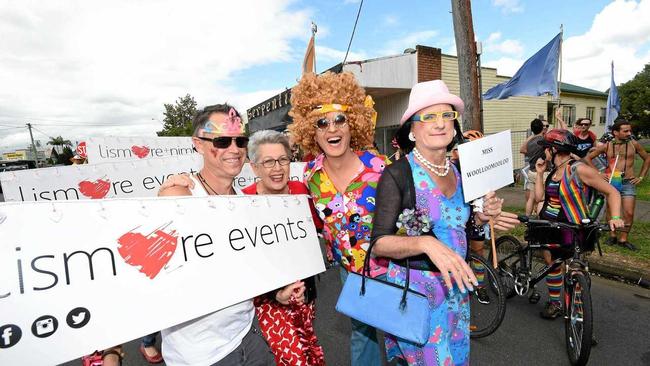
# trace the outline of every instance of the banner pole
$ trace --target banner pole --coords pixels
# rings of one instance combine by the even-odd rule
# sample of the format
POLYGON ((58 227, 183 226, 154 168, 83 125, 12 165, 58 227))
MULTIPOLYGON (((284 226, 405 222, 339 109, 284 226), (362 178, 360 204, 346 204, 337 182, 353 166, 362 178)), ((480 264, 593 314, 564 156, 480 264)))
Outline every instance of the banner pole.
POLYGON ((559 48, 558 52, 559 52, 558 60, 559 66, 557 92, 558 99, 557 102, 557 109, 559 109, 561 105, 561 91, 562 69, 562 57, 563 35, 563 24, 561 24, 560 29, 560 39, 559 48))
POLYGON ((493 219, 490 219, 489 223, 490 231, 491 245, 491 249, 493 254, 492 256, 493 268, 496 270, 498 267, 498 262, 496 248, 495 240, 494 225, 493 219))

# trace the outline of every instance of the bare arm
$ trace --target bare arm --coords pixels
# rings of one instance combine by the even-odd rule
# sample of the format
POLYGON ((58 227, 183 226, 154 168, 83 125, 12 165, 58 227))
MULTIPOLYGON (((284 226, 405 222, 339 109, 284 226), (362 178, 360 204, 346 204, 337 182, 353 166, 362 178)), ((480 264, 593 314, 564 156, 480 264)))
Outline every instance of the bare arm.
POLYGON ((521 154, 527 154, 527 145, 531 138, 535 136, 536 135, 531 135, 533 136, 530 136, 524 141, 519 150, 521 154))
POLYGON ((539 158, 536 163, 536 171, 535 194, 535 200, 541 203, 544 199, 544 173, 546 169, 546 160, 539 158))
POLYGON ((402 210, 402 201, 406 193, 399 188, 398 180, 403 179, 398 171, 393 172, 392 166, 384 171, 378 183, 376 196, 375 215, 373 221, 373 226, 370 251, 374 256, 401 259, 425 253, 438 268, 448 288, 453 289, 450 272, 461 291, 467 287, 472 288, 472 283, 477 283, 472 270, 463 258, 431 235, 408 237, 394 235, 397 231, 396 222, 402 210))
POLYGON ((473 285, 479 285, 472 270, 462 257, 448 247, 432 236, 427 235, 410 237, 390 235, 386 235, 379 238, 375 243, 373 251, 377 256, 387 257, 397 259, 401 259, 421 254, 426 254, 436 266, 439 270, 446 284, 449 289, 453 288, 452 277, 462 292, 466 292, 465 288, 473 289, 473 285))
POLYGON ((631 183, 636 185, 642 181, 646 176, 650 167, 650 155, 637 141, 633 141, 633 146, 635 147, 636 151, 639 155, 644 161, 641 169, 639 175, 635 178, 631 180, 631 183))
POLYGON ((556 119, 557 120, 559 125, 558 128, 567 130, 567 125, 565 121, 564 121, 562 117, 562 113, 560 107, 557 107, 555 111, 555 115, 556 119))
POLYGON ((162 197, 173 196, 190 196, 192 195, 190 190, 186 187, 178 186, 173 186, 159 191, 158 196, 162 197))

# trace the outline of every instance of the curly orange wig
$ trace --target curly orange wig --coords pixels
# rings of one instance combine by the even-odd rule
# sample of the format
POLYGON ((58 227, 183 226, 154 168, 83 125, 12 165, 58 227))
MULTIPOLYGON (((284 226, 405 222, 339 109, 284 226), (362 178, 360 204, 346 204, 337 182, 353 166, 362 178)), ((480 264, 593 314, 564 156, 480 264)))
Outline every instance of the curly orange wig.
POLYGON ((291 101, 291 110, 289 114, 293 119, 293 123, 288 127, 295 141, 303 151, 316 155, 322 152, 315 139, 316 129, 315 122, 322 114, 314 110, 317 106, 325 104, 339 104, 351 106, 345 113, 351 133, 351 148, 356 151, 372 147, 374 139, 374 126, 372 119, 374 109, 364 105, 366 95, 364 89, 358 85, 352 73, 338 73, 327 72, 320 75, 312 73, 305 74, 292 90, 291 101))

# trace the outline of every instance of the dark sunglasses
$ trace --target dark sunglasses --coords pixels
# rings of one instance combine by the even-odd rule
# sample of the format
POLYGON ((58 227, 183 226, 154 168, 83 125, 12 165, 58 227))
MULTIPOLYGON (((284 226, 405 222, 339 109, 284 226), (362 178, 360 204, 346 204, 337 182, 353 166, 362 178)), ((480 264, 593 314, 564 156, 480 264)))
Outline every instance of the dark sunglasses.
POLYGON ((322 118, 316 121, 316 127, 321 130, 323 130, 323 131, 328 129, 330 124, 332 124, 338 129, 340 129, 344 127, 347 122, 346 116, 342 114, 338 114, 334 119, 335 120, 329 120, 326 118, 322 118))
POLYGON ((224 149, 230 147, 233 140, 238 148, 246 148, 249 140, 249 138, 244 136, 233 137, 227 136, 221 136, 219 137, 210 138, 204 137, 197 137, 198 139, 206 141, 212 141, 214 148, 224 149))
POLYGON ((548 124, 543 124, 543 128, 547 128, 551 125, 548 124))
POLYGON ((582 126, 584 127, 591 126, 591 123, 579 123, 576 125, 582 126))

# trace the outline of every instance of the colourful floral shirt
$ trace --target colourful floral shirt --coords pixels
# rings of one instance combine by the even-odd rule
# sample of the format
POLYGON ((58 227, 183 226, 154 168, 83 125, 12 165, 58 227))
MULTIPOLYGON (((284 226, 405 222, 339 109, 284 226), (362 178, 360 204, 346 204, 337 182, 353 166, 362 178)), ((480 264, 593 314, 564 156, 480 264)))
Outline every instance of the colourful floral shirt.
MULTIPOLYGON (((382 172, 389 161, 385 156, 375 154, 369 151, 361 151, 356 153, 363 164, 363 167, 344 192, 338 192, 323 168, 324 154, 320 155, 306 165, 305 172, 305 179, 319 215, 324 222, 323 235, 327 243, 328 256, 341 264, 346 270, 359 273, 361 272, 370 242, 375 205, 375 197, 377 185, 382 172)), ((386 273, 388 262, 384 259, 371 258, 370 262, 371 276, 376 276, 386 273)))

